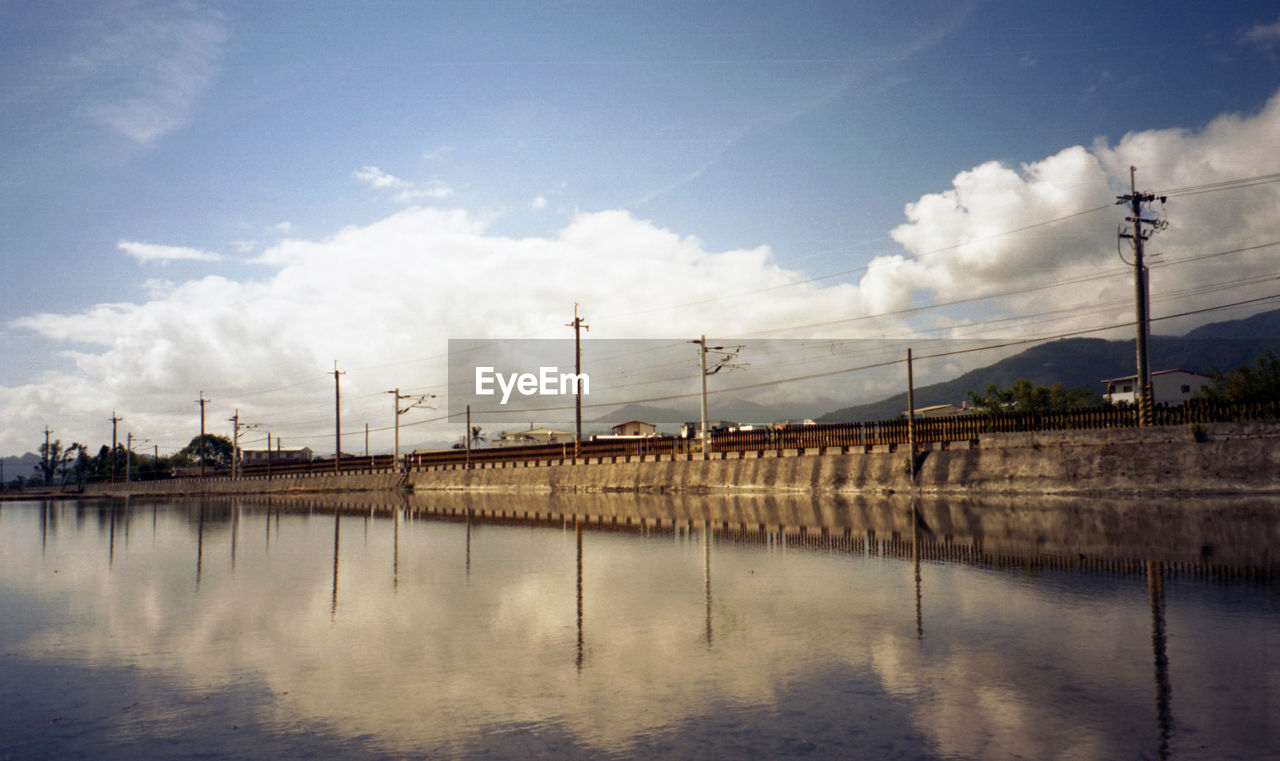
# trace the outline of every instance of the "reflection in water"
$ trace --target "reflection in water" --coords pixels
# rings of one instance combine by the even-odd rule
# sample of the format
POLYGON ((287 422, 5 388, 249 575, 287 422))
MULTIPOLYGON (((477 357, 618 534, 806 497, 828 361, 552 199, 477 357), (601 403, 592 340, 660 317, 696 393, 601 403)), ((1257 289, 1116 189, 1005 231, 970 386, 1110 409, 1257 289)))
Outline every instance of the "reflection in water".
MULTIPOLYGON (((1039 504, 1032 519, 998 505, 988 513, 977 503, 904 502, 835 506, 782 500, 679 501, 663 516, 651 500, 633 500, 639 520, 626 521, 626 499, 449 497, 426 504, 389 500, 384 506, 349 497, 268 502, 152 503, 153 547, 114 546, 141 511, 104 502, 6 508, 0 555, 0 609, 20 612, 0 623, 0 696, 12 715, 0 717, 0 734, 26 757, 85 756, 94 743, 132 742, 134 758, 197 755, 239 736, 253 748, 304 736, 332 738, 312 755, 328 757, 574 758, 690 756, 976 758, 1257 758, 1280 745, 1268 709, 1280 700, 1280 670, 1261 654, 1280 637, 1280 611, 1267 587, 1237 581, 1219 565, 1210 585, 1184 569, 1179 543, 1143 550, 1166 559, 1110 557, 1093 530, 1073 539, 1050 528, 1083 520, 1076 505, 1065 516, 1039 504), (102 720, 49 724, 68 705, 101 705, 102 720), (369 538, 341 552, 341 519, 358 514, 369 538), (138 682, 123 692, 95 688, 114 668, 138 682), (91 527, 54 530, 66 510, 86 512, 91 527), (809 530, 781 518, 820 514, 829 525, 809 530), (237 538, 239 522, 264 517, 265 531, 237 538), (1060 557, 1010 551, 1017 546, 1076 550, 1060 557), (931 633, 925 647, 922 600, 929 587, 931 633), (339 560, 345 565, 343 616, 337 616, 339 560), (1170 673, 1179 683, 1178 722, 1172 720, 1170 673), (1150 726, 1154 652, 1158 735, 1150 726), (197 562, 198 596, 189 588, 191 550, 197 562), (209 696, 236 695, 215 711, 209 696), (73 663, 87 670, 83 679, 66 676, 73 663), (92 532, 94 514, 110 525, 92 532)), ((1255 553, 1222 541, 1255 525, 1253 507, 1193 519, 1206 530, 1164 525, 1158 539, 1180 534, 1217 557, 1255 553)), ((1113 547, 1137 547, 1137 540, 1117 533, 1113 547)))
POLYGON ((335 508, 334 516, 333 553, 332 592, 331 602, 330 617, 331 622, 336 619, 336 615, 338 595, 339 554, 341 513, 335 508))
POLYGON ((1172 723, 1171 700, 1171 692, 1165 634, 1165 610, 1163 584, 1163 573, 1159 563, 1147 562, 1147 582, 1152 621, 1152 631, 1151 636, 1154 655, 1156 686, 1156 699, 1159 741, 1157 757, 1163 761, 1169 758, 1169 742, 1172 723))

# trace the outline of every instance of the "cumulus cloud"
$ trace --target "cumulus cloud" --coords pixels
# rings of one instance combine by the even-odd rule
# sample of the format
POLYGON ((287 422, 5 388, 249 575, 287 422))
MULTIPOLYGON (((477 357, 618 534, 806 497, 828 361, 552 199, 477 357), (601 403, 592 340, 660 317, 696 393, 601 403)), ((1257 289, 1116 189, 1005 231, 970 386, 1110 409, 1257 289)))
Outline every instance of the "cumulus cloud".
MULTIPOLYGON (((958 173, 951 186, 905 205, 905 221, 889 233, 899 247, 874 258, 855 282, 813 279, 814 274, 781 267, 767 246, 712 251, 699 240, 619 209, 580 214, 552 236, 514 238, 494 233, 486 216, 463 209, 411 208, 316 241, 294 237, 262 250, 254 260, 271 270, 263 279, 239 282, 216 276, 176 283, 152 282, 146 302, 102 305, 79 313, 30 315, 12 325, 66 346, 74 369, 23 387, 0 389, 2 431, 37 431, 47 422, 41 409, 72 417, 92 398, 95 408, 82 419, 55 421, 60 431, 75 431, 117 410, 138 410, 130 418, 155 427, 138 434, 186 441, 196 409, 190 402, 199 389, 295 442, 326 451, 332 428, 332 379, 324 374, 338 358, 344 370, 344 420, 383 426, 388 387, 442 392, 448 338, 562 337, 576 301, 592 325, 591 338, 687 338, 697 335, 788 337, 904 336, 935 329, 934 335, 971 335, 962 324, 973 317, 1009 318, 985 332, 1003 338, 1131 321, 1132 280, 1116 252, 1116 228, 1125 214, 1114 198, 1128 189, 1129 165, 1137 165, 1140 188, 1168 190, 1275 172, 1280 122, 1280 95, 1254 115, 1224 115, 1200 130, 1151 130, 1075 147, 1014 167, 991 162, 958 173), (918 305, 990 297, 981 305, 865 319, 918 305)), ((1240 190, 1171 196, 1164 211, 1171 227, 1151 240, 1153 316, 1274 293, 1275 247, 1221 256, 1207 255, 1276 241, 1280 187, 1273 183, 1240 190), (1221 282, 1236 282, 1218 293, 1205 290, 1221 282)), ((130 251, 132 256, 166 260, 185 249, 161 247, 130 251)), ((862 379, 845 376, 840 394, 855 394, 862 379)), ((1157 323, 1156 332, 1177 332, 1189 322, 1157 323)), ((0 445, 20 449, 31 436, 25 433, 0 445)))
POLYGON ((544 196, 540 195, 535 197, 531 203, 531 208, 535 210, 542 210, 546 208, 548 204, 547 200, 544 196))
POLYGON ((122 240, 117 244, 119 248, 140 262, 157 262, 164 263, 181 260, 192 261, 219 261, 222 257, 216 253, 192 248, 152 244, 122 240))

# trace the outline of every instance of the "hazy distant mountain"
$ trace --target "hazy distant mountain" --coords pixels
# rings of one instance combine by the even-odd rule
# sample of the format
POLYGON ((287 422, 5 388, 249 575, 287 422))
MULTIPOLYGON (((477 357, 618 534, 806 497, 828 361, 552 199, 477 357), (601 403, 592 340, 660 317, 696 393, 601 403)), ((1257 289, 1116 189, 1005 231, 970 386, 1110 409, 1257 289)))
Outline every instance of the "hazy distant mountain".
MULTIPOLYGON (((651 406, 633 403, 623 406, 589 421, 598 424, 615 425, 625 422, 636 420, 658 424, 678 424, 693 419, 687 411, 683 412, 673 408, 651 406)), ((696 409, 691 415, 697 417, 696 409)))
MULTIPOLYGON (((1004 388, 1019 378, 1025 378, 1037 385, 1050 385, 1058 381, 1068 387, 1081 386, 1103 393, 1102 380, 1135 375, 1136 358, 1133 340, 1110 341, 1102 339, 1074 338, 1042 344, 988 366, 970 371, 955 379, 915 389, 915 405, 920 407, 965 401, 969 390, 980 392, 993 383, 1004 388)), ((1248 318, 1202 326, 1182 337, 1152 336, 1149 346, 1151 370, 1180 369, 1207 374, 1244 364, 1268 349, 1280 351, 1280 309, 1248 318)), ((904 412, 907 405, 905 387, 902 392, 876 402, 840 408, 817 418, 817 422, 844 422, 891 419, 904 412)))
POLYGON ((40 463, 41 459, 38 454, 29 452, 17 457, 3 457, 3 482, 7 483, 21 476, 28 478, 33 478, 37 476, 36 466, 40 463))

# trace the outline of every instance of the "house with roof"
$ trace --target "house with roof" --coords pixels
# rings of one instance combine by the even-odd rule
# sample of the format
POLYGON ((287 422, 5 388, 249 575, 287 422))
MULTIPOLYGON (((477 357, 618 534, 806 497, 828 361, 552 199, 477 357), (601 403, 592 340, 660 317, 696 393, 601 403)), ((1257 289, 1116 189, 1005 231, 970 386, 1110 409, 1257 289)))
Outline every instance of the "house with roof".
MULTIPOLYGON (((1214 383, 1212 378, 1206 375, 1180 369, 1151 372, 1152 403, 1173 406, 1179 406, 1191 398, 1199 390, 1214 383)), ((1117 404, 1137 404, 1137 378, 1136 374, 1101 381, 1105 386, 1104 398, 1109 402, 1117 404)))

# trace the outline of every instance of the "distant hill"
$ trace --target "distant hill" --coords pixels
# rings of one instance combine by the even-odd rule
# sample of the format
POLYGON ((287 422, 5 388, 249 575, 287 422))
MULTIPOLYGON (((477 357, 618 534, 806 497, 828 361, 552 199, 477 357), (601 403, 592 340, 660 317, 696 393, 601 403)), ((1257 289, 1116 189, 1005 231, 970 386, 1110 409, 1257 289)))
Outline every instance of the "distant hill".
POLYGON ((36 466, 40 463, 41 459, 38 454, 29 452, 17 457, 3 457, 3 482, 7 483, 21 476, 28 478, 37 478, 36 466))
MULTIPOLYGON (((1038 345, 986 367, 973 370, 951 380, 914 389, 916 407, 965 401, 969 390, 981 392, 991 384, 1006 387, 1019 378, 1025 378, 1037 385, 1050 385, 1058 381, 1068 387, 1080 386, 1102 393, 1102 380, 1133 375, 1136 361, 1133 340, 1114 341, 1086 338, 1071 338, 1038 345)), ((1152 336, 1149 345, 1151 370, 1181 369, 1208 374, 1216 370, 1225 370, 1250 361, 1267 349, 1280 350, 1280 309, 1248 318, 1202 326, 1182 337, 1152 336)), ((906 388, 902 392, 876 402, 837 409, 818 418, 818 422, 846 422, 891 419, 906 411, 906 388)))

